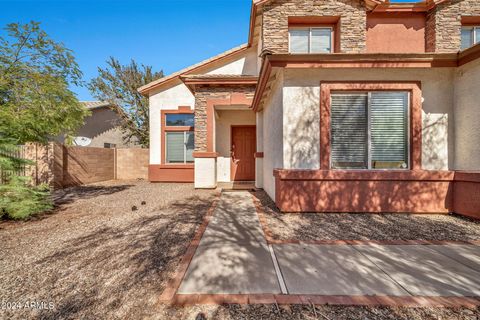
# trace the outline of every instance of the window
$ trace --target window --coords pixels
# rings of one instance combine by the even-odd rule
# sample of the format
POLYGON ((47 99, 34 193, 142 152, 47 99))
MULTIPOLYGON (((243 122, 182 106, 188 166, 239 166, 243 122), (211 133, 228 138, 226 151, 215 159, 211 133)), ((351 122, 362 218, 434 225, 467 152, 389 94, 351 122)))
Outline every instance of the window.
POLYGON ((192 154, 194 150, 194 135, 193 131, 183 131, 179 132, 166 132, 166 163, 193 163, 194 161, 192 154))
POLYGON ((461 33, 461 49, 463 50, 473 46, 474 45, 480 42, 480 26, 462 26, 461 33))
POLYGON ((176 114, 172 113, 170 114, 166 114, 166 125, 169 126, 186 126, 193 127, 194 125, 194 114, 188 113, 182 113, 176 114))
POLYGON ((164 131, 164 141, 165 145, 164 150, 165 163, 170 164, 185 164, 194 162, 193 156, 194 146, 194 134, 193 130, 194 126, 194 113, 170 113, 166 112, 164 115, 164 120, 165 127, 161 129, 164 131))
POLYGON ((306 28, 297 27, 289 29, 289 49, 290 53, 332 53, 332 35, 333 29, 330 27, 314 27, 306 28))
POLYGON ((407 169, 409 161, 408 133, 409 127, 409 92, 394 92, 379 91, 371 92, 331 93, 331 168, 336 169, 407 169))

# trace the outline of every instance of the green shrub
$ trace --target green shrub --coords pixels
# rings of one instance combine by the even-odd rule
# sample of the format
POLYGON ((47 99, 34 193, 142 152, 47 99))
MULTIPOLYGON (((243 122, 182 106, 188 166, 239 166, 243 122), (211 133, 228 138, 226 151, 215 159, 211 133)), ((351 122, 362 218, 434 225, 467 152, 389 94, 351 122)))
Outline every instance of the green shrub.
POLYGON ((47 185, 33 186, 29 185, 29 179, 26 177, 12 176, 7 184, 0 185, 0 216, 6 216, 12 219, 24 219, 34 214, 42 212, 53 208, 52 202, 50 198, 50 191, 47 185))

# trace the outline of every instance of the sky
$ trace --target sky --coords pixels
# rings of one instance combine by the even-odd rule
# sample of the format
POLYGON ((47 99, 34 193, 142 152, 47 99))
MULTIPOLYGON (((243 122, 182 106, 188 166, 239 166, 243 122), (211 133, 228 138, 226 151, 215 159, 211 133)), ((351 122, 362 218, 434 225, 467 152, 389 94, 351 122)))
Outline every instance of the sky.
MULTIPOLYGON (((247 42, 251 0, 62 0, 0 0, 1 11, 0 16, 0 35, 4 34, 3 26, 12 22, 27 23, 31 21, 41 22, 41 27, 56 41, 61 42, 68 48, 72 50, 87 82, 97 75, 97 68, 106 66, 105 61, 111 56, 119 59, 121 63, 126 64, 132 59, 139 63, 152 66, 155 71, 163 70, 166 75, 247 42)), ((80 100, 94 100, 86 87, 71 87, 80 100)), ((413 2, 407 0, 396 2, 413 2)))

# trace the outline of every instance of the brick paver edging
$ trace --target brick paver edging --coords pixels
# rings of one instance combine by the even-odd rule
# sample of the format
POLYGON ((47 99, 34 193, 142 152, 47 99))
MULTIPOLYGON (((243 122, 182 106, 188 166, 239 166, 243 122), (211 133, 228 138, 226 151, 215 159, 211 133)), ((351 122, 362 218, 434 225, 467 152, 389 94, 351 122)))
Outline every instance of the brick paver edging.
POLYGON ((196 232, 194 237, 182 258, 180 262, 179 266, 174 275, 172 279, 169 280, 166 287, 162 293, 159 299, 161 303, 168 303, 172 302, 175 295, 187 271, 189 265, 194 255, 202 237, 206 229, 214 214, 215 209, 221 195, 220 191, 216 196, 206 214, 200 226, 196 232))
POLYGON ((375 245, 373 244, 382 245, 455 245, 453 244, 462 245, 480 245, 480 240, 463 241, 441 240, 311 240, 303 241, 295 239, 275 239, 273 236, 273 232, 269 229, 265 214, 264 208, 259 199, 258 199, 252 194, 258 217, 266 240, 268 244, 306 244, 329 245, 375 245))
MULTIPOLYGON (((300 295, 288 294, 284 295, 266 294, 180 294, 176 293, 185 275, 202 237, 212 218, 221 193, 213 202, 206 215, 184 255, 174 276, 168 283, 159 300, 162 303, 178 306, 183 306, 207 304, 211 305, 232 304, 269 304, 288 305, 293 304, 316 305, 339 305, 362 306, 420 307, 460 307, 475 308, 480 306, 480 297, 441 297, 419 296, 348 296, 300 295)), ((263 207, 258 199, 252 195, 259 219, 267 242, 272 244, 279 240, 272 239, 272 232, 268 229, 263 212, 263 207)), ((372 241, 350 241, 338 240, 329 244, 372 244, 372 241)), ((452 241, 440 241, 416 243, 407 240, 408 244, 439 244, 452 243, 452 241)), ((286 241, 281 243, 300 243, 286 241)), ((314 242, 320 244, 325 244, 325 242, 314 242)), ((378 241, 374 243, 386 244, 378 241)), ((391 242, 387 244, 399 244, 391 242)))
POLYGON ((220 305, 223 304, 269 304, 288 305, 292 304, 317 305, 337 305, 360 306, 378 306, 401 307, 460 307, 475 308, 480 306, 480 298, 476 297, 441 297, 419 296, 338 296, 330 295, 326 296, 322 295, 293 295, 289 294, 285 295, 263 294, 176 294, 170 303, 177 306, 184 306, 206 304, 220 305))

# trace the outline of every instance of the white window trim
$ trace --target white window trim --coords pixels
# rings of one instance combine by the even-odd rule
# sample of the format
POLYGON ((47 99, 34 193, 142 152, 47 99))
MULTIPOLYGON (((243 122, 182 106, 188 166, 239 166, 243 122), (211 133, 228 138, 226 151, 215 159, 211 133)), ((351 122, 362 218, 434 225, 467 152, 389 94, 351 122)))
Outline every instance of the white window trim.
POLYGON ((289 36, 288 45, 288 52, 291 54, 322 54, 317 52, 313 53, 311 51, 312 43, 311 45, 312 37, 312 30, 315 29, 329 29, 330 31, 330 50, 329 54, 334 52, 334 42, 333 31, 333 27, 326 26, 324 27, 289 27, 288 30, 288 38, 289 36), (299 53, 291 52, 291 41, 290 30, 309 30, 308 48, 308 52, 306 53, 299 53))
MULTIPOLYGON (((338 91, 338 93, 343 94, 349 94, 347 93, 356 94, 368 94, 367 103, 367 168, 357 168, 353 169, 337 168, 333 168, 332 159, 331 153, 329 161, 330 170, 339 170, 358 171, 356 170, 365 171, 404 171, 411 170, 411 142, 410 144, 411 136, 411 110, 411 92, 400 90, 402 92, 406 92, 407 94, 407 147, 406 168, 398 168, 372 169, 371 158, 371 96, 372 92, 377 92, 374 90, 369 91, 338 91)), ((335 91, 330 94, 330 107, 332 104, 332 96, 336 93, 335 91)), ((332 127, 331 124, 329 130, 330 139, 332 139, 332 127)), ((385 92, 395 92, 390 90, 388 90, 385 92)))
POLYGON ((478 43, 480 43, 480 39, 477 39, 476 32, 479 28, 480 30, 480 25, 463 25, 461 28, 463 32, 463 29, 469 29, 473 33, 472 36, 473 43, 470 43, 470 46, 461 50, 465 50, 469 48, 470 48, 478 43))

